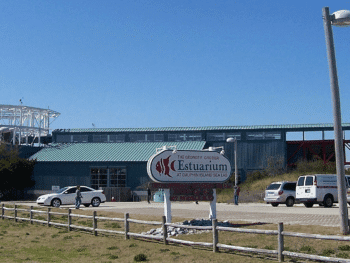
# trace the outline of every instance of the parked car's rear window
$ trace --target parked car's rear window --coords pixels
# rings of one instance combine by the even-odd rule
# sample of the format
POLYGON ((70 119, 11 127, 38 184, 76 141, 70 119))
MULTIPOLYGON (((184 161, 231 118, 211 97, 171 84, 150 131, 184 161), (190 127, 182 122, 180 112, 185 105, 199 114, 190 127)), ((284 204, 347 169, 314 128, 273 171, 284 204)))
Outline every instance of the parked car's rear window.
POLYGON ((306 186, 313 185, 313 177, 312 176, 308 176, 307 178, 306 176, 305 185, 306 186))
POLYGON ((270 184, 267 188, 266 190, 276 190, 280 188, 281 184, 270 184))
POLYGON ((88 192, 92 191, 92 190, 86 187, 81 187, 80 191, 83 192, 88 192))
POLYGON ((287 183, 283 186, 283 190, 288 190, 295 191, 296 189, 296 183, 287 183))
POLYGON ((297 186, 304 186, 304 183, 305 177, 301 177, 298 179, 297 186))

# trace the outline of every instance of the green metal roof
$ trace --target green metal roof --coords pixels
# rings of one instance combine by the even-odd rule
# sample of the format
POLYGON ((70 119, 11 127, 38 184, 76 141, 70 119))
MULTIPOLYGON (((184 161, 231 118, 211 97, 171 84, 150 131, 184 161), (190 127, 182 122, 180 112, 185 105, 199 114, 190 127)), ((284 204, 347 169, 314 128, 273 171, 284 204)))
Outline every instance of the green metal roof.
MULTIPOLYGON (((169 127, 147 128, 89 128, 61 129, 57 129, 52 132, 63 132, 61 133, 67 132, 71 133, 92 132, 90 133, 99 132, 152 132, 175 131, 173 132, 182 131, 200 131, 223 130, 248 130, 271 129, 294 129, 327 128, 333 128, 334 124, 328 123, 324 124, 295 124, 273 125, 263 125, 241 126, 214 126, 192 127, 169 127)), ((342 126, 344 128, 350 128, 350 123, 343 123, 342 126)))
POLYGON ((175 146, 176 144, 178 150, 203 150, 205 143, 204 141, 194 141, 192 142, 155 142, 133 143, 87 143, 65 144, 56 144, 43 149, 37 153, 30 157, 30 159, 36 159, 40 162, 142 162, 147 161, 152 155, 156 153, 156 148, 160 148, 163 146, 175 146))

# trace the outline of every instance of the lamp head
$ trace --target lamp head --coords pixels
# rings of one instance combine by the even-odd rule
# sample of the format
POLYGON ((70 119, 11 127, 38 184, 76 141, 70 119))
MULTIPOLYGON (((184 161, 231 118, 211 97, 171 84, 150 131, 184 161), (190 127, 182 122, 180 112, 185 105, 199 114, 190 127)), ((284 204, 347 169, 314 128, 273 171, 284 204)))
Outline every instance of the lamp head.
POLYGON ((230 143, 234 142, 235 139, 231 137, 229 138, 227 138, 226 142, 230 143))
POLYGON ((331 15, 335 18, 332 21, 332 25, 341 27, 345 27, 350 26, 350 11, 348 10, 340 10, 335 12, 331 15))

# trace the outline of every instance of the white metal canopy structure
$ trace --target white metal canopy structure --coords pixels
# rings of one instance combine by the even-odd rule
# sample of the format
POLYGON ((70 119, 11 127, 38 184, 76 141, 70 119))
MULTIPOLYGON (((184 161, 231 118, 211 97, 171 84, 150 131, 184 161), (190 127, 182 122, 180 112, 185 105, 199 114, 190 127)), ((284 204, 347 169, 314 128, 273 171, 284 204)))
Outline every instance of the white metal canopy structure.
POLYGON ((34 137, 33 143, 36 137, 40 146, 40 137, 49 135, 50 125, 61 113, 48 109, 44 109, 40 108, 30 107, 22 105, 15 106, 15 105, 0 105, 0 141, 3 140, 3 133, 11 133, 12 137, 12 144, 28 144, 28 137, 34 137))

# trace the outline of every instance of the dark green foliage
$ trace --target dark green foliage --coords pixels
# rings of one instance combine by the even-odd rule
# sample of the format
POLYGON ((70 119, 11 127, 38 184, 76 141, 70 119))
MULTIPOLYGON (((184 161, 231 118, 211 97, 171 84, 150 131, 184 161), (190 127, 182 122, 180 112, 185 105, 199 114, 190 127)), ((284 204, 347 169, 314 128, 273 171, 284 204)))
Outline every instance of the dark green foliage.
POLYGON ((342 251, 350 251, 350 246, 348 245, 341 245, 343 246, 339 246, 338 249, 342 251))
POLYGON ((321 255, 323 256, 327 256, 328 257, 335 253, 336 252, 332 249, 326 249, 322 251, 321 255))
POLYGON ((336 257, 348 259, 349 258, 349 254, 342 252, 337 254, 336 253, 336 257))
POLYGON ((33 187, 35 183, 32 176, 35 163, 35 161, 32 161, 19 157, 18 148, 15 146, 11 146, 3 144, 0 144, 0 176, 1 180, 0 189, 0 195, 3 200, 8 200, 18 198, 19 194, 23 192, 27 188, 33 187))
POLYGON ((141 253, 142 254, 139 254, 134 257, 134 261, 138 262, 143 261, 147 261, 147 256, 145 254, 141 253))
POLYGON ((118 250, 120 249, 116 246, 111 246, 113 247, 109 247, 106 249, 111 250, 118 250))

